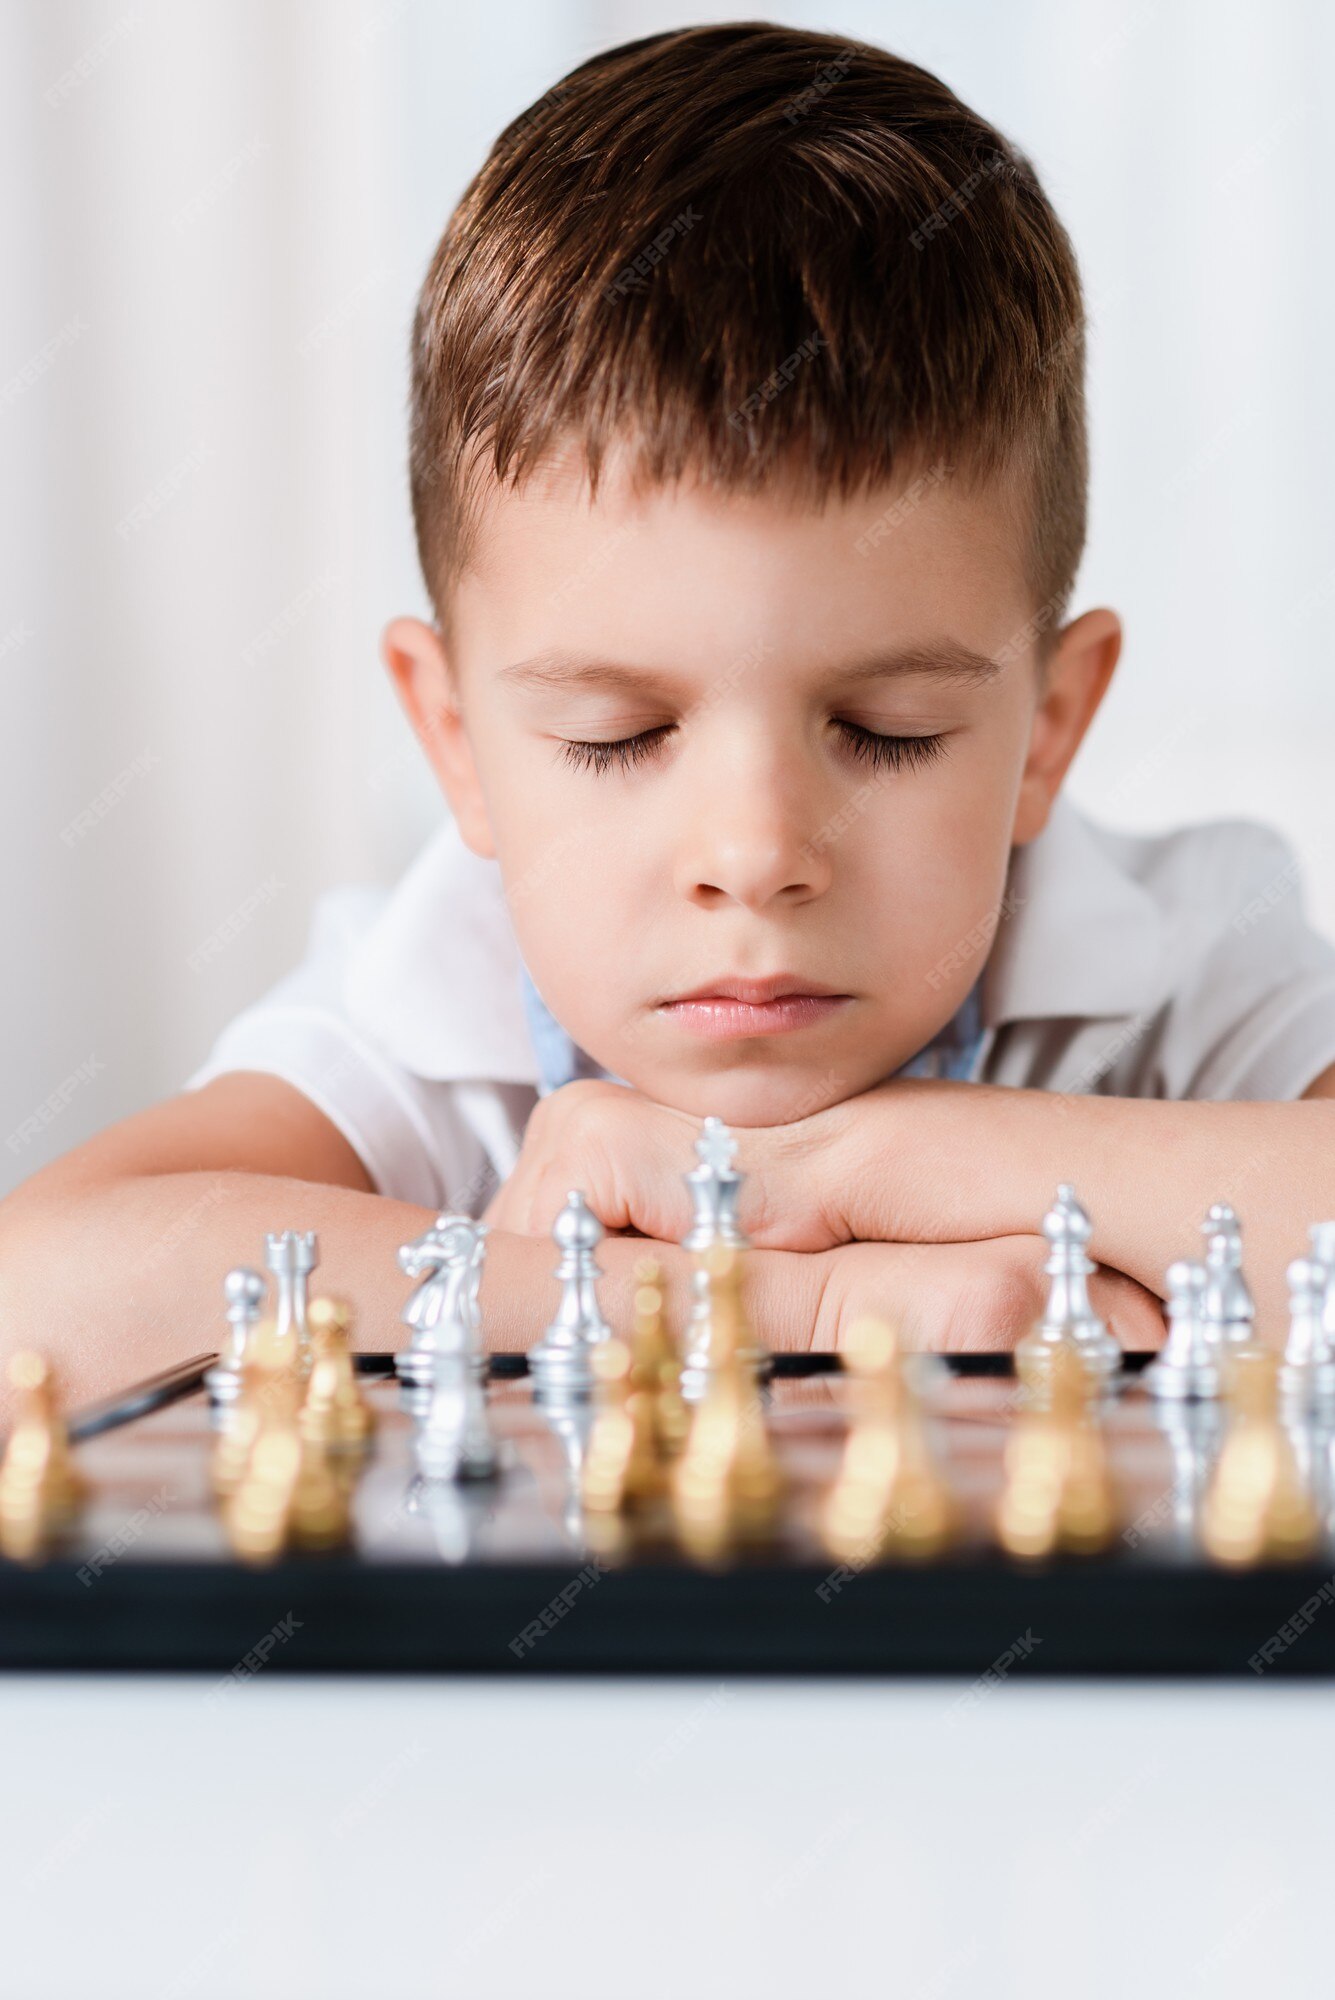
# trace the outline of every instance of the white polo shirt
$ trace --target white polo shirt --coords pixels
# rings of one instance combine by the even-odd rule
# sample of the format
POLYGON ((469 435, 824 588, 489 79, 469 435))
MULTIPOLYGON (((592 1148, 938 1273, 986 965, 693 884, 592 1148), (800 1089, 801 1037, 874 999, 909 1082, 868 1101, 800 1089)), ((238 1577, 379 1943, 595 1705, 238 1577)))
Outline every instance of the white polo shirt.
MULTIPOLYGON (((982 1032, 971 1071, 977 1081, 1143 1098, 1295 1099, 1335 1058, 1335 947, 1305 922, 1297 862, 1281 838, 1256 823, 1227 820, 1146 837, 1105 830, 1060 798, 1042 835, 1013 854, 1000 926, 980 978, 982 1032)), ((341 887, 318 898, 303 963, 228 1025, 186 1090, 231 1070, 265 1071, 290 1081, 344 1134, 382 1195, 477 1216, 514 1164, 541 1079, 520 989, 524 971, 497 864, 472 855, 451 819, 430 839, 393 890, 341 887)), ((983 940, 964 938, 940 972, 955 972, 981 955, 983 940)))

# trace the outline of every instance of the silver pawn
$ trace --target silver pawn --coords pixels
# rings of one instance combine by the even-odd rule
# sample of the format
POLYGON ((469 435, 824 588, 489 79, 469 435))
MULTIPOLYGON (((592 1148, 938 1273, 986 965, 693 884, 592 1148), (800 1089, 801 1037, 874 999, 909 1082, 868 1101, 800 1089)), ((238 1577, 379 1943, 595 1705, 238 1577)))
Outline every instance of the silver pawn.
POLYGON ((1093 1227, 1071 1184, 1062 1183, 1041 1226, 1050 1248, 1043 1268, 1050 1282, 1043 1320, 1016 1345, 1016 1369, 1043 1379, 1058 1345, 1072 1343, 1093 1380, 1102 1388, 1111 1383, 1121 1367, 1121 1349, 1116 1339, 1094 1311, 1088 1295, 1088 1279, 1096 1270, 1085 1249, 1093 1227))
POLYGON ((1158 1527, 1183 1552, 1194 1551, 1199 1541, 1200 1514, 1208 1488, 1221 1437, 1222 1418, 1219 1400, 1190 1400, 1168 1397, 1157 1400, 1153 1410, 1153 1422, 1169 1443, 1173 1464, 1173 1477, 1170 1489, 1141 1517, 1151 1528, 1158 1527))
POLYGON ((299 1373, 306 1375, 310 1371, 312 1355, 307 1315, 307 1290, 309 1274, 318 1264, 318 1241, 315 1232, 301 1233, 290 1231, 266 1235, 266 1262, 275 1279, 277 1295, 275 1341, 278 1352, 294 1357, 299 1373))
POLYGON ((1327 1274, 1323 1302, 1322 1325, 1333 1352, 1335 1352, 1335 1221, 1314 1223, 1309 1227, 1310 1257, 1325 1268, 1327 1274))
POLYGON ((251 1331, 261 1316, 267 1290, 266 1282, 261 1274, 249 1267, 237 1267, 227 1273, 223 1285, 229 1331, 216 1363, 205 1373, 205 1387, 217 1403, 234 1403, 240 1391, 244 1361, 251 1331))
MULTIPOLYGON (((697 1256, 719 1243, 743 1251, 751 1246, 738 1221, 738 1203, 744 1176, 733 1166, 738 1144, 721 1118, 707 1116, 695 1144, 698 1165, 682 1175, 692 1201, 693 1221, 681 1247, 697 1256)), ((691 1279, 691 1308, 684 1336, 680 1391, 687 1400, 697 1400, 703 1393, 712 1372, 710 1345, 712 1306, 709 1274, 697 1260, 691 1279)), ((752 1347, 738 1355, 744 1365, 759 1376, 769 1359, 762 1349, 752 1347)))
POLYGON ((1232 1349, 1252 1343, 1256 1308, 1242 1270, 1242 1238, 1240 1221, 1232 1207, 1223 1202, 1212 1204, 1200 1226, 1206 1245, 1207 1284, 1203 1307, 1207 1337, 1219 1361, 1232 1349))
POLYGON ((611 1329, 599 1307, 596 1288, 601 1273, 594 1254, 605 1233, 599 1218, 588 1208, 584 1192, 572 1189, 552 1228, 552 1237, 561 1254, 554 1274, 563 1290, 556 1314, 527 1357, 536 1396, 548 1399, 584 1399, 591 1394, 594 1383, 591 1349, 611 1337, 611 1329))
POLYGON ((1282 1395, 1291 1403, 1307 1408, 1330 1405, 1335 1396, 1335 1356, 1322 1321, 1329 1274, 1326 1266, 1310 1258, 1296 1258, 1287 1266, 1289 1292, 1289 1328, 1279 1380, 1282 1395))
POLYGON ((1169 1335, 1158 1357, 1145 1371, 1146 1388, 1156 1397, 1192 1400, 1211 1400, 1220 1394, 1220 1368, 1208 1334, 1203 1311, 1207 1282, 1206 1266, 1201 1262, 1181 1260, 1170 1265, 1166 1274, 1169 1335))
POLYGON ((395 1355, 395 1369, 402 1382, 422 1389, 431 1386, 438 1361, 447 1358, 466 1363, 479 1377, 486 1369, 478 1301, 488 1226, 461 1215, 443 1212, 420 1239, 400 1247, 397 1260, 405 1274, 421 1280, 399 1315, 412 1332, 408 1347, 395 1355))

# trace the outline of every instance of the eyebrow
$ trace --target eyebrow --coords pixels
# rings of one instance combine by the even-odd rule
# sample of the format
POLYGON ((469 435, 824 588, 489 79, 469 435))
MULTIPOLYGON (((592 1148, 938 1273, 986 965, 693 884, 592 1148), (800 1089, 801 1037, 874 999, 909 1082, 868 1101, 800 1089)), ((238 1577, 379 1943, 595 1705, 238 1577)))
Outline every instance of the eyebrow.
MULTIPOLYGON (((882 679, 923 677, 955 685, 978 685, 993 680, 1003 669, 1000 661, 950 638, 876 654, 836 665, 828 678, 847 685, 882 679)), ((662 692, 665 682, 661 672, 632 667, 616 661, 582 657, 554 647, 499 670, 498 679, 509 684, 535 688, 600 690, 634 693, 662 692)))

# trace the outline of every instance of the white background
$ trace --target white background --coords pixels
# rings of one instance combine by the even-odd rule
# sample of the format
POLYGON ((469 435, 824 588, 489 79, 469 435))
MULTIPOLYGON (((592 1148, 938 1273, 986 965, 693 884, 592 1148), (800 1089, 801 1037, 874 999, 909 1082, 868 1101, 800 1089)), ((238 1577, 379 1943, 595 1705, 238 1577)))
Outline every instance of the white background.
MULTIPOLYGON (((312 895, 340 880, 393 880, 441 810, 375 655, 389 615, 426 608, 411 541, 404 461, 407 332, 415 292, 450 208, 500 125, 595 48, 664 26, 745 13, 733 6, 561 0, 9 0, 0 9, 0 815, 0 1191, 95 1128, 180 1085, 226 1020, 301 954, 312 895), (8 1139, 62 1081, 82 1072, 65 1109, 32 1141, 8 1139), (128 772, 120 800, 86 837, 62 838, 81 809, 128 772), (202 967, 191 955, 247 906, 233 941, 202 967)), ((1114 823, 1145 827, 1239 812, 1275 822, 1298 843, 1318 920, 1335 932, 1335 793, 1328 776, 1335 698, 1327 662, 1335 595, 1330 177, 1335 11, 1318 0, 1128 1, 809 1, 769 15, 883 42, 934 69, 1028 151, 1076 241, 1094 316, 1092 535, 1076 603, 1119 606, 1129 635, 1120 681, 1073 781, 1079 799, 1114 823)))

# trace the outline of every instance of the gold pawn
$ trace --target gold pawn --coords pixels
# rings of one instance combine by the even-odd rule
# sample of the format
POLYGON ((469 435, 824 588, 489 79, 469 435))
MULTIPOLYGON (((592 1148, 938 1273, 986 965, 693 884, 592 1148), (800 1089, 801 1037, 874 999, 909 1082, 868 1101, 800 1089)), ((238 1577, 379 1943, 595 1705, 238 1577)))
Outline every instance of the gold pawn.
POLYGON ((917 1399, 905 1378, 895 1330, 887 1322, 866 1315, 850 1325, 845 1346, 845 1365, 858 1379, 858 1399, 839 1474, 821 1512, 821 1523, 827 1547, 838 1560, 869 1562, 886 1553, 916 1561, 933 1557, 948 1543, 954 1524, 954 1510, 948 1489, 933 1460, 917 1399))
POLYGON ((271 1316, 259 1321, 251 1331, 242 1367, 241 1384, 236 1402, 224 1414, 213 1456, 212 1477, 215 1492, 223 1499, 235 1490, 244 1473, 258 1439, 265 1428, 295 1425, 301 1394, 300 1379, 291 1356, 278 1337, 276 1320, 271 1316))
POLYGON ((996 1518, 997 1538, 1007 1552, 1020 1558, 1039 1559, 1057 1553, 1092 1554, 1107 1546, 1116 1529, 1116 1509, 1105 1443, 1091 1408, 1096 1387, 1080 1355, 1067 1346, 1056 1346, 1049 1366, 1047 1407, 1021 1415, 1005 1450, 1006 1482, 996 1518))
POLYGON ((631 1385, 637 1390, 647 1390, 653 1401, 655 1436, 660 1455, 674 1458, 684 1446, 690 1426, 690 1412, 680 1392, 681 1361, 666 1326, 661 1267, 655 1259, 646 1258, 636 1262, 631 1349, 631 1385))
POLYGON ((365 1450, 373 1425, 373 1415, 360 1388, 350 1344, 352 1318, 351 1307, 341 1299, 318 1297, 310 1303, 308 1317, 312 1346, 312 1366, 299 1416, 300 1434, 308 1441, 336 1451, 365 1450))
POLYGON ((242 1560, 261 1564, 275 1560, 289 1544, 312 1551, 340 1545, 348 1537, 350 1501, 325 1448, 301 1435, 302 1379, 293 1355, 279 1335, 273 1318, 257 1324, 248 1345, 240 1396, 221 1433, 215 1452, 213 1477, 230 1546, 242 1560))
POLYGON ((1244 1568, 1266 1559, 1297 1560, 1310 1553, 1317 1542, 1320 1526, 1318 1511, 1301 1478, 1293 1450, 1278 1415, 1278 1356, 1257 1344, 1231 1352, 1226 1361, 1224 1388, 1230 1404, 1229 1424, 1202 1511, 1201 1536, 1206 1553, 1219 1563, 1244 1568))
POLYGON ((0 1464, 0 1550, 11 1559, 25 1562, 39 1560, 48 1545, 73 1523, 87 1490, 73 1465, 65 1422, 57 1409, 53 1376, 46 1359, 36 1351, 26 1350, 13 1354, 6 1373, 18 1401, 18 1413, 0 1464))
POLYGON ((598 1344, 593 1354, 598 1406, 585 1457, 581 1480, 581 1495, 584 1507, 594 1513, 617 1513, 638 1509, 660 1496, 666 1483, 655 1440, 653 1393, 633 1385, 631 1349, 614 1337, 598 1344))
POLYGON ((673 1477, 673 1502, 679 1537, 688 1552, 709 1563, 725 1558, 736 1544, 762 1542, 774 1524, 783 1485, 754 1381, 738 1351, 746 1335, 740 1296, 742 1268, 738 1251, 718 1244, 701 1255, 710 1284, 711 1373, 673 1477))

